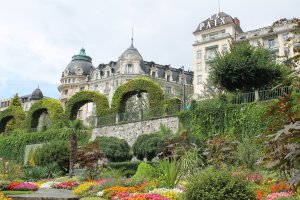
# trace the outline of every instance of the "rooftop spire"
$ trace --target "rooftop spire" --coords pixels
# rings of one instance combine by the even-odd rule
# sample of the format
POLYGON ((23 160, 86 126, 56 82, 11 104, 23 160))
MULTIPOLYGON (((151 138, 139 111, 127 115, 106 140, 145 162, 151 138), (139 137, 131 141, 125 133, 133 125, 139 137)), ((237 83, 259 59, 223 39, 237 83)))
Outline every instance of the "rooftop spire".
POLYGON ((131 43, 131 47, 133 47, 133 27, 132 29, 132 34, 131 43))

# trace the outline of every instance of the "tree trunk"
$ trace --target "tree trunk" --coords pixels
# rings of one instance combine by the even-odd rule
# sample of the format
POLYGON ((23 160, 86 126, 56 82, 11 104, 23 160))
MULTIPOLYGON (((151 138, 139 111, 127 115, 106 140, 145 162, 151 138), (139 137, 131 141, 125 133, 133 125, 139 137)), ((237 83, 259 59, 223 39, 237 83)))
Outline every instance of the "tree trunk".
POLYGON ((70 157, 69 159, 70 163, 69 176, 72 177, 74 176, 74 169, 75 161, 77 146, 77 138, 76 133, 72 133, 71 137, 70 138, 70 157))

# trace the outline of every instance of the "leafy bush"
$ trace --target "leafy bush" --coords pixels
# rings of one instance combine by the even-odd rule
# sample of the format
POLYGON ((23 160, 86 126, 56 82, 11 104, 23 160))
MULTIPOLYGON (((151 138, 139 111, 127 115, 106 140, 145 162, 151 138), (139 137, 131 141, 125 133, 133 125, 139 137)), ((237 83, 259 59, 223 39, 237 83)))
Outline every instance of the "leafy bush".
POLYGON ((99 143, 101 151, 104 153, 107 159, 113 162, 118 162, 127 161, 131 159, 130 151, 130 147, 127 142, 123 139, 121 139, 116 137, 112 137, 100 136, 102 137, 97 137, 96 140, 99 143))
POLYGON ((29 166, 24 168, 24 172, 23 179, 27 180, 34 181, 40 180, 46 178, 53 178, 62 174, 62 172, 59 166, 55 163, 52 163, 44 167, 38 166, 29 166))
POLYGON ((143 158, 147 158, 147 160, 151 160, 160 153, 161 146, 163 145, 163 141, 162 137, 158 134, 147 134, 143 135, 140 135, 135 142, 132 147, 133 149, 133 153, 138 159, 142 160, 143 158))
POLYGON ((52 142, 45 144, 41 147, 35 150, 34 159, 35 164, 39 166, 44 166, 44 167, 52 163, 57 163, 60 168, 64 171, 67 172, 69 167, 69 156, 70 154, 69 143, 64 141, 52 141, 52 142))
MULTIPOLYGON (((1 157, 7 160, 13 160, 18 163, 22 163, 24 162, 24 158, 25 150, 26 145, 43 143, 50 142, 54 140, 60 140, 64 141, 69 139, 69 137, 68 130, 64 128, 58 129, 53 129, 55 128, 42 132, 28 132, 24 130, 18 130, 14 131, 9 135, 4 137, 0 137, 0 157, 1 157)), ((78 137, 78 143, 81 144, 86 144, 89 138, 90 138, 89 134, 83 134, 78 137)))
POLYGON ((144 162, 140 163, 137 170, 135 174, 132 178, 132 179, 137 180, 150 180, 154 178, 157 174, 156 169, 149 164, 145 163, 147 162, 144 162))
POLYGON ((7 180, 12 181, 17 178, 23 174, 23 172, 20 165, 16 163, 13 161, 8 161, 1 158, 0 159, 0 180, 7 180))
POLYGON ((235 177, 231 176, 228 172, 221 170, 217 170, 210 167, 196 174, 189 180, 185 190, 187 199, 192 200, 202 199, 209 200, 255 200, 255 193, 252 191, 247 183, 235 177))
POLYGON ((115 162, 107 163, 109 164, 105 167, 112 169, 119 170, 121 170, 124 176, 129 177, 133 176, 136 172, 138 168, 138 165, 142 162, 138 161, 134 161, 136 162, 115 162))
POLYGON ((260 157, 262 153, 261 147, 257 144, 255 143, 254 139, 246 138, 244 138, 242 142, 238 145, 237 151, 237 155, 240 162, 250 169, 253 169, 256 162, 260 157))

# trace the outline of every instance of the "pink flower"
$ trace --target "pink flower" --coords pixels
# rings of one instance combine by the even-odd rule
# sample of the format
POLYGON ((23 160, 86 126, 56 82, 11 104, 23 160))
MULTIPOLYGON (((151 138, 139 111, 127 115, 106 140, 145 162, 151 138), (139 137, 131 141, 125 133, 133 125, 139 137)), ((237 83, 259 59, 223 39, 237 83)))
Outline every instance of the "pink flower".
POLYGON ((277 199, 281 197, 291 197, 292 195, 292 193, 288 192, 276 192, 278 193, 273 193, 268 195, 266 199, 267 200, 273 200, 277 199))

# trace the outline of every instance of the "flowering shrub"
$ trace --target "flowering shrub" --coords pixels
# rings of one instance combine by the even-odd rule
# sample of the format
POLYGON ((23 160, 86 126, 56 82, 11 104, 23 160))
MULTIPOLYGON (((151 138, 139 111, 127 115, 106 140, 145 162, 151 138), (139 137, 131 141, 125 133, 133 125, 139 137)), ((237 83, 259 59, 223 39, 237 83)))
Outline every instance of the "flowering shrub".
POLYGON ((103 196, 106 198, 113 198, 115 196, 119 193, 137 193, 140 191, 135 187, 129 187, 119 186, 116 186, 108 188, 104 190, 103 191, 103 196))
POLYGON ((173 200, 177 200, 181 197, 178 196, 184 191, 177 189, 170 189, 162 188, 159 188, 155 189, 151 191, 149 191, 149 193, 156 194, 158 194, 166 198, 173 200))
POLYGON ((246 180, 253 182, 258 184, 259 183, 263 181, 263 178, 261 174, 246 174, 245 177, 246 180))
POLYGON ((40 185, 40 188, 48 189, 52 188, 53 185, 58 184, 61 182, 47 181, 49 182, 46 182, 40 185))
POLYGON ((53 183, 52 188, 59 189, 66 189, 71 190, 80 184, 77 182, 63 182, 61 183, 54 184, 53 183))
POLYGON ((0 200, 14 200, 11 198, 5 197, 1 192, 0 194, 0 200))
POLYGON ((291 189, 289 185, 285 182, 281 181, 279 182, 275 182, 272 180, 265 180, 262 185, 258 185, 257 188, 257 193, 256 198, 259 200, 265 200, 269 194, 276 193, 284 192, 288 192, 292 190, 291 189))
POLYGON ((0 182, 0 191, 5 190, 9 184, 9 182, 1 181, 0 182))
POLYGON ((277 199, 281 197, 291 197, 292 195, 292 193, 288 192, 276 192, 278 193, 273 193, 268 195, 266 199, 267 200, 273 200, 277 199))
POLYGON ((170 199, 162 197, 161 195, 157 194, 131 194, 124 192, 126 193, 120 193, 116 194, 116 196, 111 199, 113 200, 170 200, 170 199))
POLYGON ((40 187, 40 186, 49 181, 45 179, 41 180, 40 180, 34 183, 39 189, 40 187))
POLYGON ((8 190, 23 191, 34 191, 38 190, 38 188, 35 184, 27 182, 19 183, 15 182, 11 182, 7 187, 8 190))
POLYGON ((79 186, 73 190, 73 193, 76 195, 83 195, 87 192, 89 191, 92 186, 96 185, 96 183, 94 182, 86 182, 81 184, 79 186))

